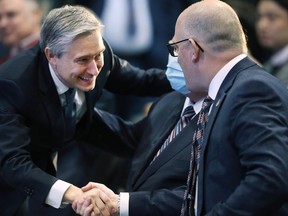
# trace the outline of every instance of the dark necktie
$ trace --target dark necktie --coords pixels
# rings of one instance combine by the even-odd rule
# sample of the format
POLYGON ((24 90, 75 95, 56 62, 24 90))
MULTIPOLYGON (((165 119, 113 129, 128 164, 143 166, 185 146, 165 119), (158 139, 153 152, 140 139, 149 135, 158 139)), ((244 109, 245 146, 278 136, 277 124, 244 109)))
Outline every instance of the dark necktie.
POLYGON ((76 105, 74 102, 74 101, 76 90, 70 88, 69 90, 65 92, 65 98, 66 102, 64 106, 63 107, 63 111, 65 119, 65 141, 67 141, 71 140, 74 136, 76 125, 76 105))
POLYGON ((151 163, 153 162, 168 145, 182 130, 182 129, 186 127, 189 122, 195 114, 195 112, 193 108, 193 106, 189 105, 191 106, 186 107, 181 117, 174 128, 171 132, 170 134, 156 154, 151 163))
POLYGON ((187 182, 187 188, 184 195, 184 202, 181 211, 181 216, 190 216, 194 215, 194 207, 196 183, 199 167, 200 156, 202 143, 203 143, 204 134, 204 130, 208 121, 209 113, 210 108, 213 102, 213 100, 208 96, 204 99, 203 103, 201 111, 200 111, 197 123, 197 126, 193 136, 191 154, 190 167, 187 182))

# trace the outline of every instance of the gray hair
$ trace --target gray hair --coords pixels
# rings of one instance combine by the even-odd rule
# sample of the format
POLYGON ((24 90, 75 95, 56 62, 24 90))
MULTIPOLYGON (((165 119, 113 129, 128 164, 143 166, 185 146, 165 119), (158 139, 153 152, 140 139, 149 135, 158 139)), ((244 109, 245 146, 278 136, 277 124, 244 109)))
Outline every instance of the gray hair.
POLYGON ((60 8, 52 9, 48 14, 43 22, 40 34, 40 40, 39 42, 41 50, 44 51, 47 46, 55 56, 60 57, 65 51, 68 45, 76 38, 81 35, 88 34, 96 30, 102 31, 103 27, 104 27, 100 21, 93 12, 86 8, 81 6, 69 6, 67 5, 60 8))
POLYGON ((229 5, 223 2, 218 1, 217 6, 213 5, 215 6, 202 7, 196 3, 194 4, 186 15, 186 18, 183 24, 188 37, 194 36, 196 40, 201 40, 205 44, 209 46, 213 50, 217 52, 229 51, 230 50, 235 50, 247 53, 247 44, 246 37, 243 30, 242 26, 236 13, 229 5))

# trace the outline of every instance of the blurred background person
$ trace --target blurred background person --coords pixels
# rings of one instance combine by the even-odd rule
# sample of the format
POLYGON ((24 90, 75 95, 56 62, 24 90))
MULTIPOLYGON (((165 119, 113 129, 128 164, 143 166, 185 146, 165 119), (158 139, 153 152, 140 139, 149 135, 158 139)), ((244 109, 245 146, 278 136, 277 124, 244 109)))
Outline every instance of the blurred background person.
POLYGON ((281 80, 288 86, 288 0, 259 0, 257 7, 257 18, 256 27, 258 39, 261 45, 270 52, 269 58, 262 65, 272 74, 277 77, 281 80))
POLYGON ((36 0, 0 0, 0 41, 2 45, 0 56, 0 64, 6 61, 24 50, 31 48, 38 43, 42 16, 41 10, 39 5, 36 0))

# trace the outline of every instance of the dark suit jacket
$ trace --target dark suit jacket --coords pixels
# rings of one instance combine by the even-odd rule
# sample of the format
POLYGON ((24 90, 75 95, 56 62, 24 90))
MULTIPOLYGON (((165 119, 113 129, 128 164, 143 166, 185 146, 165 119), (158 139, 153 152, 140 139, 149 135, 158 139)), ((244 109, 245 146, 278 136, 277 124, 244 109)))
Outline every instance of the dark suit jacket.
POLYGON ((130 192, 129 207, 129 216, 160 215, 180 215, 180 212, 186 186, 191 150, 192 137, 197 118, 192 119, 188 126, 181 131, 181 132, 155 160, 151 165, 149 164, 174 127, 179 119, 184 103, 185 97, 181 94, 177 92, 173 92, 160 99, 157 103, 153 105, 146 118, 135 124, 130 126, 115 118, 111 115, 99 111, 102 119, 106 123, 106 127, 98 124, 99 129, 105 138, 109 137, 112 139, 107 142, 112 142, 117 145, 121 145, 120 140, 138 147, 132 162, 127 191, 130 192), (109 135, 109 130, 103 131, 107 126, 113 133, 109 135), (112 138, 116 133, 119 137, 112 138))
MULTIPOLYGON (((128 78, 127 83, 134 78, 137 84, 135 92, 145 92, 145 88, 152 92, 153 90, 148 88, 149 85, 155 86, 159 86, 159 80, 164 80, 164 90, 168 82, 165 77, 165 74, 159 70, 151 70, 146 74, 144 71, 133 68, 126 62, 118 59, 112 52, 106 43, 107 48, 104 55, 105 65, 97 79, 95 89, 86 93, 85 94, 87 106, 87 111, 77 126, 77 133, 74 141, 65 144, 63 135, 64 131, 64 119, 62 113, 60 101, 56 88, 49 71, 48 64, 44 54, 40 52, 38 46, 16 57, 0 66, 0 129, 1 133, 0 142, 0 203, 1 215, 12 215, 22 203, 26 196, 30 196, 30 201, 37 203, 36 206, 43 205, 48 192, 57 179, 53 176, 55 172, 52 167, 51 160, 51 153, 55 151, 59 151, 72 145, 76 142, 88 140, 90 134, 95 134, 95 131, 89 131, 93 124, 94 106, 109 75, 113 77, 115 75, 117 82, 124 82, 123 88, 128 91, 136 87, 124 83, 126 74, 128 78), (121 79, 117 79, 122 74, 121 79), (154 77, 158 77, 154 81, 154 77)), ((127 146, 122 146, 123 154, 121 155, 131 156, 134 151, 133 147, 127 146)), ((81 169, 81 167, 70 167, 71 172, 81 169)), ((120 146, 115 146, 114 152, 119 153, 120 146)), ((92 142, 93 144, 98 145, 99 143, 92 142)), ((125 94, 125 90, 121 91, 125 94)), ((157 89, 153 92, 156 93, 157 89)))
POLYGON ((245 58, 233 67, 225 79, 220 88, 210 114, 208 124, 205 132, 199 171, 198 203, 197 207, 198 215, 244 216, 251 215, 256 216, 288 215, 287 207, 283 206, 288 200, 288 159, 287 155, 288 149, 288 93, 286 88, 277 78, 273 77, 247 58, 245 58))

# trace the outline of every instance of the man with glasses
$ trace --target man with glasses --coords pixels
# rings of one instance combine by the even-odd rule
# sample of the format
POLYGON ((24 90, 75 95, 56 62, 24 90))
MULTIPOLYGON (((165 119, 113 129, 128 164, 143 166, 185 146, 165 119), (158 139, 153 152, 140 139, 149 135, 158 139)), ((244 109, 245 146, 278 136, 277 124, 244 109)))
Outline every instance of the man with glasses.
POLYGON ((194 42, 202 52, 204 52, 203 48, 197 43, 197 41, 191 38, 186 38, 186 39, 175 42, 169 43, 166 45, 168 49, 170 55, 174 57, 178 57, 178 46, 177 44, 188 41, 193 40, 194 40, 194 42))
POLYGON ((184 203, 181 215, 212 215, 231 216, 258 215, 273 216, 288 215, 287 201, 288 193, 288 108, 288 91, 281 81, 267 73, 254 62, 247 57, 247 49, 246 38, 236 12, 227 4, 221 1, 205 0, 192 5, 181 13, 176 23, 174 36, 172 40, 175 44, 170 48, 170 52, 177 56, 185 77, 187 88, 192 92, 207 91, 209 96, 213 101, 213 105, 207 113, 208 122, 201 139, 193 144, 192 152, 196 152, 200 155, 191 157, 191 164, 187 182, 188 188, 184 198, 184 203), (190 38, 184 42, 184 38, 190 38), (196 150, 195 146, 201 148, 196 150))

